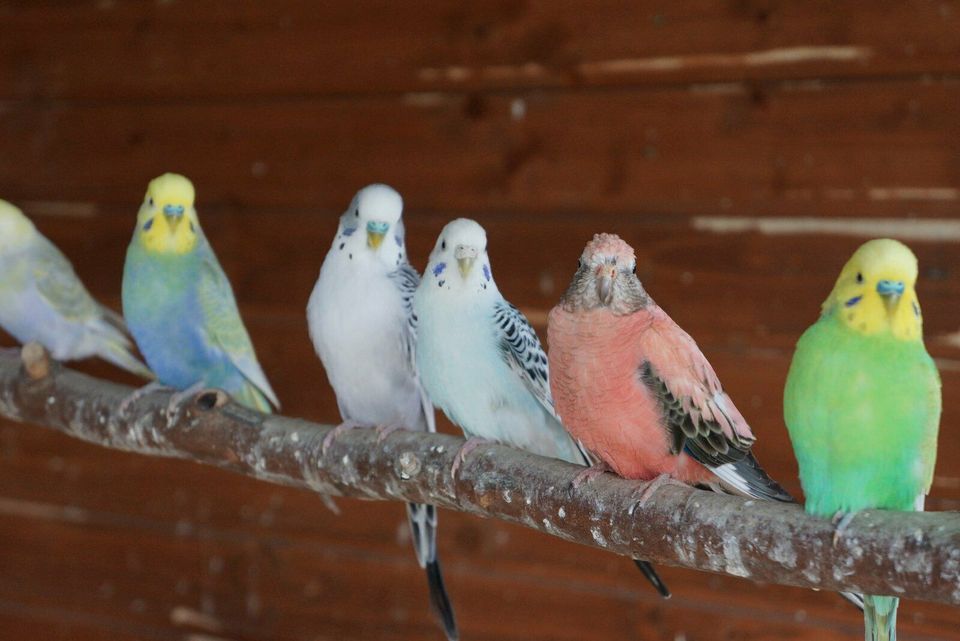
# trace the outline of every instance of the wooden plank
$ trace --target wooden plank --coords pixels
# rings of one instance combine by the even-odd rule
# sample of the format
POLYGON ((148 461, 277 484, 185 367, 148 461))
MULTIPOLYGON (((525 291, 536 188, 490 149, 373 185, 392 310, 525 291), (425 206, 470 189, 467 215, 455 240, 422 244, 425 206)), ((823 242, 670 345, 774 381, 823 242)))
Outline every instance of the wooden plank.
POLYGON ((0 192, 10 201, 41 201, 79 216, 109 203, 132 213, 151 177, 175 168, 195 179, 202 212, 229 205, 257 210, 288 209, 341 211, 358 187, 377 180, 393 184, 406 196, 410 209, 456 214, 491 212, 640 216, 953 216, 960 196, 957 160, 960 125, 954 115, 960 96, 960 83, 890 81, 854 86, 815 85, 754 92, 737 85, 731 92, 678 89, 600 93, 539 93, 521 99, 498 95, 476 99, 444 94, 422 102, 392 96, 333 100, 290 100, 265 103, 58 105, 8 104, 0 113, 4 152, 0 159, 0 192))
POLYGON ((764 1, 717 3, 704 0, 671 4, 617 0, 564 2, 514 1, 399 3, 376 0, 318 5, 305 0, 235 4, 227 8, 213 1, 161 4, 150 2, 7 2, 2 6, 6 37, 0 42, 0 98, 112 100, 287 96, 380 93, 672 84, 796 78, 860 78, 960 73, 960 40, 956 35, 960 9, 954 2, 850 3, 772 3, 764 1))

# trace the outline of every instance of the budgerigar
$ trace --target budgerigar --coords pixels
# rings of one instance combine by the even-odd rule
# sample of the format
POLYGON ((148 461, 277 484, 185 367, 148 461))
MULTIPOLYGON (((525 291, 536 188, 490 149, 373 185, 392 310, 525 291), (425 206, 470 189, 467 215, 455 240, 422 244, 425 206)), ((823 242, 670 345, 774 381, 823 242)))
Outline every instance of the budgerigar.
MULTIPOLYGON (((396 426, 434 433, 434 409, 419 382, 414 357, 416 335, 411 301, 420 277, 406 257, 401 196, 388 185, 374 184, 360 190, 342 216, 332 245, 325 258, 307 308, 310 335, 336 395, 339 410, 345 425, 375 425, 389 429, 396 426)), ((452 607, 445 589, 437 555, 437 511, 433 505, 408 503, 408 516, 418 562, 427 574, 431 603, 451 641, 459 637, 452 607)))
POLYGON ((0 200, 0 326, 22 343, 36 341, 43 345, 56 360, 71 360, 97 356, 135 374, 148 378, 154 376, 131 352, 132 344, 127 335, 125 324, 120 316, 95 301, 80 281, 67 258, 51 243, 19 209, 6 201, 0 200))
POLYGON ((133 337, 151 369, 156 373, 159 384, 180 390, 174 402, 205 387, 221 388, 243 405, 265 412, 280 406, 258 362, 248 334, 241 320, 231 286, 201 228, 194 203, 195 193, 192 183, 184 176, 168 173, 151 180, 138 214, 136 226, 127 253, 122 286, 123 311, 133 337))
POLYGON ((626 478, 652 480, 664 475, 692 484, 725 485, 739 492, 757 498, 791 501, 789 495, 763 472, 750 451, 755 439, 747 422, 724 391, 712 367, 692 339, 647 294, 635 273, 636 261, 632 248, 615 234, 598 234, 587 244, 572 283, 549 316, 548 335, 554 399, 570 433, 617 474, 626 478))
MULTIPOLYGON (((417 361, 422 381, 431 399, 470 439, 457 456, 460 461, 481 440, 492 440, 542 455, 582 465, 590 464, 585 454, 568 434, 555 411, 551 394, 547 359, 536 333, 522 313, 502 297, 492 276, 485 230, 473 220, 461 218, 448 223, 442 231, 431 254, 426 273, 414 296, 414 309, 418 322, 417 361)), ((637 560, 638 566, 663 596, 669 596, 669 592, 649 563, 637 560)))
MULTIPOLYGON (((730 491, 760 499, 790 502, 790 495, 764 472, 751 452, 755 438, 747 422, 724 391, 712 367, 692 339, 648 296, 635 272, 636 260, 633 249, 615 234, 598 234, 585 246, 574 278, 558 305, 549 313, 548 328, 552 388, 557 407, 571 435, 599 460, 596 470, 611 469, 622 477, 650 481, 639 497, 643 503, 660 483, 668 478, 721 491, 730 491)), ((861 597, 845 593, 845 597, 860 608, 861 597)))
MULTIPOLYGON (((785 419, 797 458, 807 513, 823 517, 842 516, 838 534, 857 511, 867 509, 922 510, 933 479, 941 404, 940 381, 936 366, 923 345, 921 312, 915 288, 918 271, 917 259, 906 245, 891 239, 876 239, 863 244, 847 262, 822 307, 821 317, 800 337, 788 376, 784 399, 785 419)), ((867 641, 894 641, 898 599, 890 596, 866 596, 865 621, 867 641)))

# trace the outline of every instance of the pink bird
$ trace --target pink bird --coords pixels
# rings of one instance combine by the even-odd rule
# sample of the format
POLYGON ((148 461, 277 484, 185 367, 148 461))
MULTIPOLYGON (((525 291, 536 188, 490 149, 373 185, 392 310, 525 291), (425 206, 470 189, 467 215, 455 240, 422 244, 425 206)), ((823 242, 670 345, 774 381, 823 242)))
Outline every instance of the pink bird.
POLYGON ((661 481, 671 478, 693 485, 704 485, 768 500, 793 501, 787 492, 764 472, 750 451, 755 438, 748 424, 723 389, 713 369, 692 338, 650 298, 635 273, 636 261, 633 249, 616 235, 599 234, 585 247, 577 272, 559 304, 550 312, 548 330, 550 381, 556 409, 568 430, 598 461, 593 473, 609 468, 626 479, 658 480, 643 492, 642 503, 661 481))

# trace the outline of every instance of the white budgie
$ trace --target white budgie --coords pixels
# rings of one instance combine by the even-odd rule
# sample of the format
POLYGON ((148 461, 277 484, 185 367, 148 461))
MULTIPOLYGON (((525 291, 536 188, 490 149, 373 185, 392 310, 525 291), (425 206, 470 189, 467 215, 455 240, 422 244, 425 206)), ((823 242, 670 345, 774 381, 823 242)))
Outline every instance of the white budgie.
POLYGON ((154 374, 131 353, 132 346, 123 320, 119 315, 96 302, 78 278, 69 261, 35 226, 19 209, 6 201, 0 200, 0 326, 22 343, 33 341, 40 342, 56 360, 71 360, 97 356, 137 375, 152 379, 154 374))
MULTIPOLYGON (((375 183, 359 191, 340 220, 336 236, 325 259, 307 307, 310 335, 334 390, 343 424, 328 437, 351 425, 375 425, 388 429, 399 427, 435 432, 433 407, 420 384, 414 360, 416 334, 411 301, 420 276, 408 262, 405 248, 401 196, 389 186, 375 183)), ((410 502, 408 512, 413 541, 419 563, 427 572, 431 604, 440 618, 448 639, 458 638, 454 614, 444 586, 437 555, 436 537, 437 517, 435 506, 410 502)))
MULTIPOLYGON (((458 453, 457 464, 483 440, 492 440, 544 456, 556 458, 587 466, 590 460, 567 432, 554 410, 549 381, 548 361, 536 333, 522 313, 501 296, 492 275, 485 230, 473 220, 461 218, 448 223, 442 231, 431 254, 426 273, 415 294, 414 301, 418 337, 416 359, 422 382, 431 399, 470 438, 458 453)), ((669 592, 649 562, 636 560, 637 565, 662 596, 669 597, 669 592)))

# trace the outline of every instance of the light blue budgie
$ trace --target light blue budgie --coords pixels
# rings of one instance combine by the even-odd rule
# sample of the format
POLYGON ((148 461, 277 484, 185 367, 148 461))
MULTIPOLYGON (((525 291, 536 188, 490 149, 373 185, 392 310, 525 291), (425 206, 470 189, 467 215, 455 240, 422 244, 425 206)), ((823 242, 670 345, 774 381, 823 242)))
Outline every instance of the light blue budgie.
POLYGON ((132 345, 122 318, 95 301, 80 281, 67 258, 49 241, 19 209, 6 201, 0 200, 0 326, 22 343, 35 341, 43 345, 56 360, 71 360, 97 356, 135 374, 152 379, 152 374, 131 352, 132 345))
MULTIPOLYGON (((387 185, 373 184, 359 191, 342 217, 307 307, 310 335, 336 395, 339 411, 345 423, 330 433, 324 443, 325 449, 341 430, 353 425, 375 425, 383 428, 383 434, 396 427, 435 432, 434 411, 419 382, 414 361, 415 337, 412 296, 421 277, 406 259, 402 214, 403 201, 398 193, 387 185)), ((408 503, 408 517, 419 564, 427 573, 431 603, 451 641, 458 636, 453 610, 445 589, 437 555, 436 535, 437 513, 433 505, 408 503)))
MULTIPOLYGON (((485 440, 497 441, 537 454, 589 466, 589 459, 576 442, 571 439, 554 410, 549 381, 548 361, 536 333, 522 313, 502 297, 492 276, 485 230, 473 220, 461 218, 452 221, 444 227, 431 254, 427 269, 414 297, 414 310, 417 320, 417 341, 416 360, 422 382, 430 398, 469 439, 457 455, 454 473, 470 451, 485 440)), ((670 593, 649 562, 634 561, 664 598, 670 593)))
POLYGON ((243 405, 265 412, 280 406, 258 362, 248 334, 241 320, 230 284, 201 229, 194 204, 195 192, 192 183, 181 175, 167 173, 151 181, 138 214, 137 223, 127 254, 123 277, 122 298, 125 318, 138 347, 161 385, 180 390, 171 401, 171 409, 186 396, 206 387, 221 388, 243 405))

